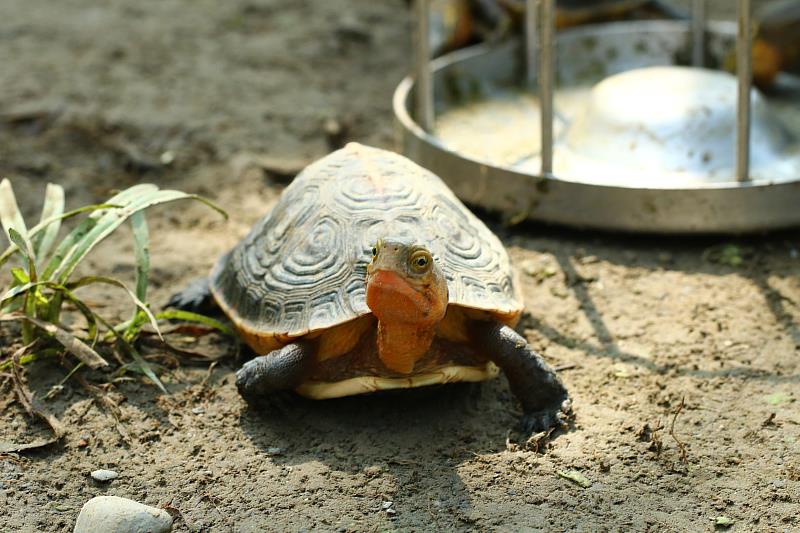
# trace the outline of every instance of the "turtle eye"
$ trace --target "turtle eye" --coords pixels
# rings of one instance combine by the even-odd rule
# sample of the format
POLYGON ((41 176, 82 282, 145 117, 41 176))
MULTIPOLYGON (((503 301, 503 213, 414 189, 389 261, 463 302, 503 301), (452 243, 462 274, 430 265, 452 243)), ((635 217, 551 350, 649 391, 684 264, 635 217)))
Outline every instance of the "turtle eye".
POLYGON ((409 262, 413 270, 420 273, 424 272, 428 270, 432 261, 432 257, 427 251, 423 250, 418 250, 412 254, 409 262))

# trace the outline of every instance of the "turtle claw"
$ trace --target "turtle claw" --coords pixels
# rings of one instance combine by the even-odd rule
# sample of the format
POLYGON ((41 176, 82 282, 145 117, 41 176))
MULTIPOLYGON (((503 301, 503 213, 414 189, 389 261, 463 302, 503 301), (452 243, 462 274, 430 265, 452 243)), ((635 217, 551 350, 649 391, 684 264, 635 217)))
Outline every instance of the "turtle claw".
POLYGON ((312 345, 303 341, 298 341, 287 345, 266 355, 257 357, 245 363, 236 373, 236 385, 240 394, 246 401, 251 402, 259 397, 281 391, 291 390, 299 385, 313 363, 315 351, 312 345))
POLYGON ((165 306, 167 308, 173 308, 185 311, 196 312, 208 311, 213 304, 213 299, 210 288, 208 278, 200 278, 192 281, 182 290, 172 295, 165 306))
POLYGON ((532 412, 526 413, 521 417, 520 424, 523 434, 530 435, 543 432, 548 432, 555 429, 566 427, 568 421, 572 414, 571 403, 570 399, 564 399, 559 405, 532 412))
POLYGON ((257 357, 245 363, 235 374, 236 380, 236 386, 241 396, 249 401, 258 397, 256 384, 261 377, 262 371, 261 367, 265 366, 262 358, 257 357))
POLYGON ((542 357, 532 349, 525 339, 508 326, 500 323, 475 321, 472 325, 474 339, 490 356, 493 362, 504 370, 512 391, 522 405, 524 414, 521 421, 521 428, 526 434, 539 433, 549 433, 553 428, 565 426, 571 412, 571 402, 567 391, 553 369, 549 367, 542 357))

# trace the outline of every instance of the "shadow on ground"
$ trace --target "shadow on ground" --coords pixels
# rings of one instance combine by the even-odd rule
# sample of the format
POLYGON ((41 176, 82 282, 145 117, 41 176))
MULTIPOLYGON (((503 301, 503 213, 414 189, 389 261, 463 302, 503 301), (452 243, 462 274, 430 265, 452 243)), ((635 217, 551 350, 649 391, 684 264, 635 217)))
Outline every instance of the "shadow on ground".
POLYGON ((514 424, 513 402, 504 379, 487 384, 454 384, 436 387, 322 401, 307 400, 294 395, 287 395, 246 408, 240 418, 241 430, 266 455, 281 454, 274 457, 276 464, 295 465, 318 461, 335 471, 353 474, 363 472, 369 476, 381 471, 394 480, 394 494, 380 495, 385 502, 396 498, 421 509, 436 506, 438 510, 449 510, 468 523, 471 509, 470 497, 458 472, 460 464, 475 457, 506 451, 505 436, 514 424))

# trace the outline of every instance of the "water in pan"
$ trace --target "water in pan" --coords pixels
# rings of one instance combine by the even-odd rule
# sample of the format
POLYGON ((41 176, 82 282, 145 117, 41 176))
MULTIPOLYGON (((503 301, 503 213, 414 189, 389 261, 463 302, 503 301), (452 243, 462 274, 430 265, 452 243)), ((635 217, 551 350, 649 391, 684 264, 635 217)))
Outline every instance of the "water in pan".
MULTIPOLYGON (((581 86, 558 89, 555 98, 556 120, 554 127, 555 145, 554 171, 558 179, 623 186, 673 188, 734 181, 735 104, 736 80, 726 73, 677 67, 655 67, 614 75, 593 87, 581 86)), ((514 88, 491 92, 491 97, 448 110, 437 119, 436 133, 447 148, 481 162, 532 174, 538 174, 540 134, 538 97, 514 88)), ((751 178, 756 183, 789 181, 800 178, 800 107, 797 95, 766 99, 756 92, 753 98, 753 126, 751 132, 751 178)))

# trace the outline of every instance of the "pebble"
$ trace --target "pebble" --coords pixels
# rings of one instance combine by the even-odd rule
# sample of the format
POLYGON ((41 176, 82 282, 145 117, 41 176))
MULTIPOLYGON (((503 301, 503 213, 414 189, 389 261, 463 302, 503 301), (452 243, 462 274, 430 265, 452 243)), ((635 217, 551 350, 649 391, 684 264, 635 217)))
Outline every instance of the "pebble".
POLYGON ((94 533, 98 532, 111 533, 169 533, 172 528, 172 518, 166 511, 145 505, 129 499, 113 496, 98 496, 85 503, 80 512, 73 533, 94 533))
POLYGON ((110 481, 118 477, 118 473, 111 470, 99 469, 91 472, 91 476, 94 480, 102 482, 110 481))
POLYGON ((369 27, 358 20, 350 17, 347 17, 338 22, 335 30, 339 37, 345 40, 364 43, 370 42, 373 36, 369 27))
POLYGON ((363 471, 366 476, 371 478, 374 477, 378 476, 382 474, 382 469, 380 466, 372 465, 374 466, 369 466, 364 468, 363 471))

